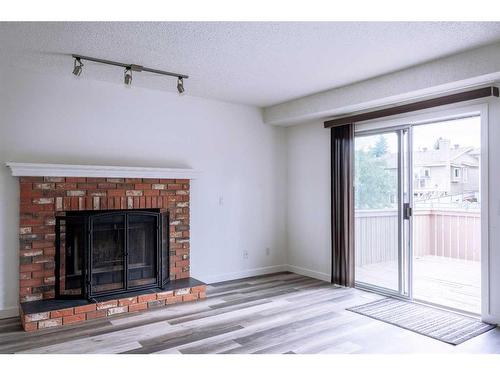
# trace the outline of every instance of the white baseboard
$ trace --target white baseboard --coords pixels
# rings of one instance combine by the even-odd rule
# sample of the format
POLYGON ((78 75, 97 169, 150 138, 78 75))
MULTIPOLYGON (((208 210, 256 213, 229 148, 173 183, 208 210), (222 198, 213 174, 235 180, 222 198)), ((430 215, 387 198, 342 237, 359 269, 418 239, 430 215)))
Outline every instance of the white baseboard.
POLYGON ((0 319, 2 319, 19 316, 19 307, 15 306, 16 307, 11 307, 5 308, 0 310, 0 319))
POLYGON ((288 271, 288 265, 276 265, 274 266, 270 266, 245 270, 234 272, 215 275, 199 276, 193 275, 194 278, 198 279, 203 282, 208 284, 213 283, 238 279, 248 277, 263 275, 273 273, 288 271))
POLYGON ((320 272, 301 267, 296 266, 292 265, 287 265, 288 271, 305 276, 306 276, 324 281, 330 282, 331 278, 330 274, 320 272))

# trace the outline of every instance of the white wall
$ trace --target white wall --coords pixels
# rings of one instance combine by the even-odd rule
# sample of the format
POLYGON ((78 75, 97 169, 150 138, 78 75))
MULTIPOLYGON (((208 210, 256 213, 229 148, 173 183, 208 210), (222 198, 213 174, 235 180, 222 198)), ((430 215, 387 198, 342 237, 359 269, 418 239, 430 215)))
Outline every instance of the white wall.
POLYGON ((0 68, 0 314, 9 315, 17 311, 18 291, 18 181, 3 164, 7 161, 171 167, 191 167, 201 171, 202 175, 192 183, 191 200, 191 273, 193 277, 209 282, 266 272, 283 270, 286 262, 285 251, 285 160, 286 154, 285 130, 263 124, 260 110, 256 108, 137 88, 128 89, 121 85, 78 79, 71 76, 45 76, 0 68), (249 251, 248 259, 243 259, 243 251, 249 251))
POLYGON ((288 262, 292 271, 325 280, 330 282, 331 264, 330 219, 330 132, 323 128, 323 123, 315 122, 287 128, 287 156, 288 174, 287 178, 288 196, 287 202, 288 262))

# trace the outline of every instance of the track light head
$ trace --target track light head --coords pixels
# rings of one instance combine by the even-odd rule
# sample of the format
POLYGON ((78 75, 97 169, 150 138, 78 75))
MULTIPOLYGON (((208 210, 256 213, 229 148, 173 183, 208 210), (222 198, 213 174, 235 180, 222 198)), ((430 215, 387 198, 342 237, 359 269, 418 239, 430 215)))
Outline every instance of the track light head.
POLYGON ((182 77, 178 77, 177 86, 178 93, 180 94, 184 93, 183 79, 182 77))
POLYGON ((124 82, 126 86, 130 86, 132 82, 132 72, 130 67, 128 67, 125 69, 124 78, 124 82))
POLYGON ((75 58, 74 62, 73 75, 78 76, 76 77, 80 76, 83 69, 84 64, 82 63, 80 58, 75 58))

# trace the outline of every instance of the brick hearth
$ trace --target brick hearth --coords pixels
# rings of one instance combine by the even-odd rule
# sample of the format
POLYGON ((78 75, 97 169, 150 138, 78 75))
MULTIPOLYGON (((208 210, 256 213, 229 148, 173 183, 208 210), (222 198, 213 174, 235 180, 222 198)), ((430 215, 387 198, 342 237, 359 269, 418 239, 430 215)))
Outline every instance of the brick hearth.
MULTIPOLYGON (((95 319, 113 316, 119 314, 132 313, 177 303, 194 301, 206 297, 206 285, 192 278, 172 281, 166 290, 147 291, 137 292, 131 296, 117 296, 108 298, 96 303, 90 303, 85 300, 46 300, 22 303, 20 313, 22 326, 25 331, 31 331, 73 324, 95 319)), ((126 293, 130 295, 134 293, 126 293)))

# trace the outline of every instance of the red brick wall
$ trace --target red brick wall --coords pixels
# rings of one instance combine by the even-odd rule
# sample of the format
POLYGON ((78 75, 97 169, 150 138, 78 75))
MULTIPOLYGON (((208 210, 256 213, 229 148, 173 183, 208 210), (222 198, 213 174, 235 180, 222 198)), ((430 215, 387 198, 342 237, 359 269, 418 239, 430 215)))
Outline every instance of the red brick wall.
POLYGON ((53 298, 55 279, 55 216, 65 211, 88 210, 157 208, 170 210, 170 279, 189 278, 189 180, 183 179, 100 178, 70 177, 20 177, 20 302, 53 298))

